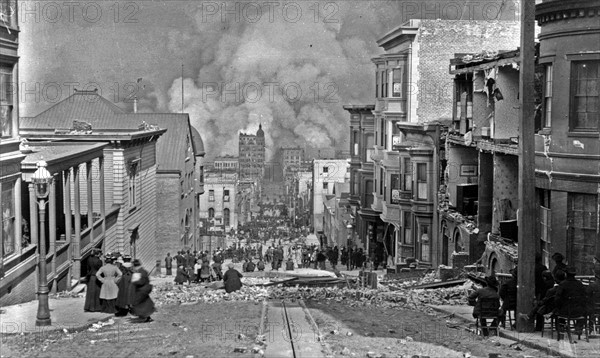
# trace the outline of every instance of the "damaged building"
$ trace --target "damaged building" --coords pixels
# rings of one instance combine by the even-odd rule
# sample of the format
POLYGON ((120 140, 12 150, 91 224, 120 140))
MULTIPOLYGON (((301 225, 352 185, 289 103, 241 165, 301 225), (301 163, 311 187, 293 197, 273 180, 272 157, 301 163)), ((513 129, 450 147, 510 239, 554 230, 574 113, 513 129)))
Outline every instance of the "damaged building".
POLYGON ((519 51, 487 52, 475 54, 458 54, 451 60, 450 73, 455 75, 453 117, 446 141, 446 157, 447 163, 444 174, 445 192, 439 206, 439 234, 442 250, 442 262, 460 267, 479 260, 489 271, 506 272, 517 263, 517 210, 519 206, 518 189, 518 153, 519 125, 518 121, 519 51))

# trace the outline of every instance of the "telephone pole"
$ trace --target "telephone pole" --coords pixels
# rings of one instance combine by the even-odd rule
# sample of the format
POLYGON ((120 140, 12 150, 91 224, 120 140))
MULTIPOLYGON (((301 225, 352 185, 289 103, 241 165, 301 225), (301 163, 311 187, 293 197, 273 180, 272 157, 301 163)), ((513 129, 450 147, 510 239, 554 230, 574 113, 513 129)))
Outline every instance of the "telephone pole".
MULTIPOLYGON (((518 231, 518 283, 517 312, 527 314, 533 306, 535 295, 535 259, 537 248, 535 231, 536 215, 535 184, 535 157, 534 134, 534 95, 535 45, 534 41, 535 13, 535 0, 521 0, 520 7, 521 30, 520 47, 520 79, 519 84, 520 104, 519 117, 520 123, 519 150, 519 186, 518 190, 519 200, 518 231)), ((533 332, 533 324, 527 320, 517 320, 517 329, 521 332, 533 332)))

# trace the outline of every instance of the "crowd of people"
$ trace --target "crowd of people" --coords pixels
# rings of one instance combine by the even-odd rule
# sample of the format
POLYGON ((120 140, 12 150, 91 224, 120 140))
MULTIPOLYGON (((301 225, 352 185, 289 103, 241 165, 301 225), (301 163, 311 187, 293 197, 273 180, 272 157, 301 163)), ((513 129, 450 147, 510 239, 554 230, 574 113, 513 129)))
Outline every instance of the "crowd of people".
MULTIPOLYGON (((594 313, 599 313, 600 303, 600 257, 596 256, 594 260, 594 272, 595 278, 590 284, 586 286, 576 278, 577 272, 575 266, 569 266, 564 262, 565 256, 558 252, 551 255, 555 265, 551 272, 542 262, 541 256, 537 256, 534 270, 535 280, 535 304, 532 310, 527 314, 517 314, 518 319, 526 320, 533 324, 536 331, 543 331, 546 318, 556 318, 556 330, 566 324, 564 317, 577 318, 574 329, 575 334, 581 334, 587 317, 594 313)), ((474 306, 473 313, 474 318, 478 319, 484 336, 488 335, 487 320, 481 316, 482 304, 485 300, 497 303, 497 309, 498 315, 491 322, 491 326, 505 325, 505 318, 508 310, 515 310, 518 291, 518 272, 516 267, 510 270, 511 278, 500 286, 495 275, 485 277, 484 287, 471 293, 468 298, 469 304, 474 306)))
POLYGON ((149 274, 142 266, 140 260, 136 259, 132 260, 131 255, 122 255, 118 253, 107 253, 101 258, 102 254, 101 250, 94 250, 87 261, 87 274, 83 279, 87 286, 84 308, 84 312, 101 312, 114 314, 118 316, 125 316, 131 314, 138 317, 145 322, 152 322, 151 314, 156 310, 150 295, 153 287, 150 283, 149 274))

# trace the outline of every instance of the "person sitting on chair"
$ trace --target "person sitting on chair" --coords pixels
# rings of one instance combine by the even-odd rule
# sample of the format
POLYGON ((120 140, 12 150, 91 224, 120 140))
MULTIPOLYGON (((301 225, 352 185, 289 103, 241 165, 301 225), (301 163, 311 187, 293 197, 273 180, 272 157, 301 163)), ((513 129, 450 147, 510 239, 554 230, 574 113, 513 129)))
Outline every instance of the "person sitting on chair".
POLYGON ((501 323, 504 328, 505 324, 506 316, 507 311, 512 310, 516 310, 517 292, 517 280, 518 272, 516 267, 508 271, 511 273, 512 277, 501 286, 499 293, 499 295, 502 300, 502 304, 501 308, 502 310, 501 323))
MULTIPOLYGON (((538 301, 536 305, 529 314, 523 314, 519 313, 519 317, 523 316, 527 320, 533 323, 535 319, 535 331, 542 331, 544 326, 544 315, 550 314, 554 311, 555 307, 555 298, 556 292, 560 283, 565 280, 566 276, 565 271, 558 270, 555 274, 556 282, 553 287, 547 290, 545 297, 538 301)), ((549 271, 544 271, 543 275, 547 278, 549 275, 552 279, 552 273, 549 271)))
MULTIPOLYGON (((566 279, 558 285, 555 298, 556 312, 558 316, 571 317, 583 317, 587 315, 587 294, 586 289, 582 282, 581 282, 575 278, 576 270, 574 266, 568 266, 566 269, 566 279)), ((581 331, 586 320, 582 319, 576 321, 575 332, 577 335, 581 331)), ((557 324, 561 325, 565 323, 560 318, 557 324)))
MULTIPOLYGON (((473 317, 480 320, 480 324, 483 328, 487 326, 486 319, 484 318, 480 318, 481 310, 481 299, 496 299, 497 303, 496 311, 499 309, 500 305, 499 301, 500 297, 497 291, 498 282, 495 276, 486 276, 485 279, 485 286, 477 290, 469 295, 468 300, 469 305, 474 306, 473 313, 473 317)), ((491 327, 497 327, 498 318, 493 320, 491 327)), ((483 329, 482 331, 484 336, 488 336, 488 329, 483 329)))

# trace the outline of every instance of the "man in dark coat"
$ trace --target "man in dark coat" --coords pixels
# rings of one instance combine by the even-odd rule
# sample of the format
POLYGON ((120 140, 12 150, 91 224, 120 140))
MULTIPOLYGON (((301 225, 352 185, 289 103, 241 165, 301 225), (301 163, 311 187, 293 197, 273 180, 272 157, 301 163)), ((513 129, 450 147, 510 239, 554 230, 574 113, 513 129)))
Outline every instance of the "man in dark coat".
POLYGON ((564 261, 564 255, 558 252, 556 252, 550 257, 555 261, 555 265, 552 270, 552 274, 555 275, 555 273, 559 270, 566 272, 567 266, 563 261, 564 261))
POLYGON ((517 281, 518 273, 516 267, 510 270, 512 277, 501 286, 499 293, 499 295, 502 300, 502 311, 503 313, 501 319, 502 327, 505 323, 506 312, 510 310, 516 310, 517 294, 517 281))
POLYGON ((223 277, 224 287, 227 293, 230 293, 239 290, 242 286, 241 277, 243 277, 241 273, 234 269, 234 264, 229 262, 228 267, 229 269, 226 271, 223 277))
MULTIPOLYGON (((486 320, 480 318, 481 308, 481 299, 497 299, 497 308, 501 307, 499 301, 500 297, 497 291, 498 281, 494 276, 489 276, 485 278, 485 279, 486 286, 482 288, 475 291, 468 296, 468 305, 474 306, 473 313, 472 312, 473 317, 480 320, 480 324, 483 328, 487 326, 486 320)), ((488 329, 482 329, 483 335, 486 336, 488 335, 488 329)), ((492 324, 492 326, 496 326, 497 318, 492 324)))
MULTIPOLYGON (((585 316, 587 313, 587 294, 585 286, 580 281, 575 278, 576 269, 571 266, 566 268, 566 279, 559 284, 556 292, 555 301, 557 315, 574 317, 579 316, 585 316)), ((585 320, 578 320, 576 323, 576 332, 581 331, 585 320)), ((563 322, 558 321, 559 325, 563 322)))
POLYGON ((155 311, 154 301, 149 297, 153 287, 150 283, 149 275, 147 271, 141 266, 141 262, 136 258, 133 263, 134 272, 132 276, 132 284, 134 287, 134 297, 132 305, 132 314, 136 315, 145 322, 152 322, 151 314, 155 311))
POLYGON ((172 275, 172 263, 173 259, 168 252, 166 257, 165 260, 166 275, 168 275, 168 276, 172 275))
POLYGON ((96 275, 98 270, 103 266, 103 262, 99 259, 100 252, 95 249, 87 261, 87 282, 86 295, 84 307, 84 312, 99 312, 103 309, 100 301, 101 282, 98 280, 96 275))

